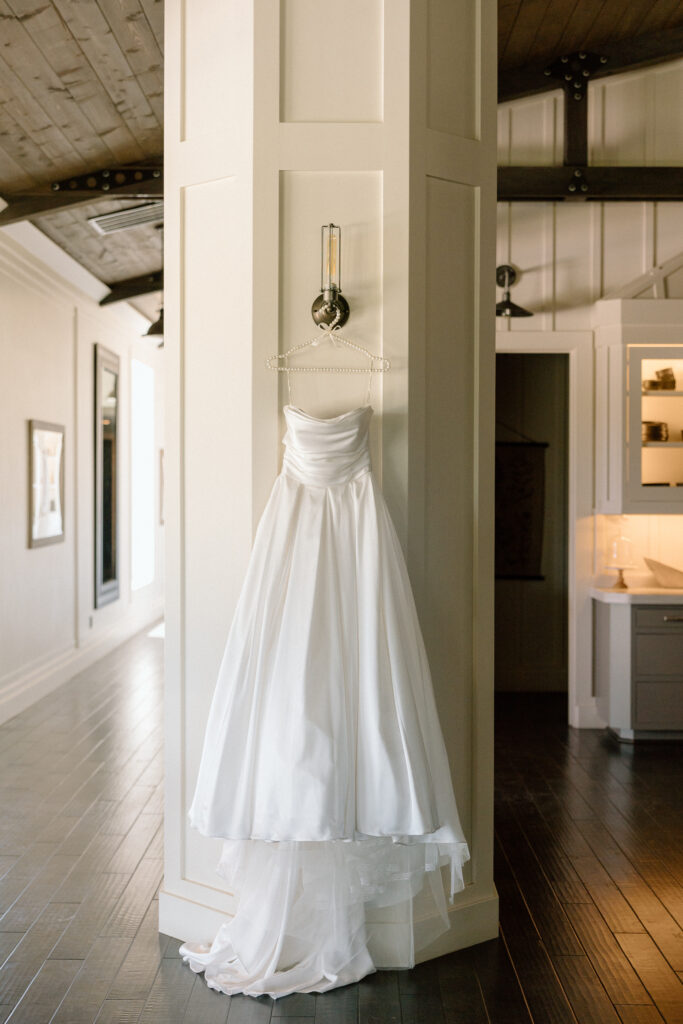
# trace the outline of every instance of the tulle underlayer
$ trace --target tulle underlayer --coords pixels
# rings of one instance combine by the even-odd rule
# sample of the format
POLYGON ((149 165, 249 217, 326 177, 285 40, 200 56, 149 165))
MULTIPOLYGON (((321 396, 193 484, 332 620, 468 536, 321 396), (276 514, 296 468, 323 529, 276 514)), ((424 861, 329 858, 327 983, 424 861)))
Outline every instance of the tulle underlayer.
POLYGON ((367 920, 367 910, 404 904, 411 914, 413 899, 422 891, 423 913, 431 927, 420 929, 422 944, 428 944, 449 928, 446 898, 440 867, 450 865, 450 898, 464 886, 462 868, 469 855, 466 843, 431 843, 423 836, 396 843, 391 837, 315 842, 267 842, 260 840, 225 840, 217 871, 238 900, 235 916, 223 923, 211 945, 185 943, 179 951, 194 972, 204 972, 207 986, 228 994, 269 995, 276 999, 294 992, 321 992, 359 980, 376 969, 370 953, 374 928, 367 920))

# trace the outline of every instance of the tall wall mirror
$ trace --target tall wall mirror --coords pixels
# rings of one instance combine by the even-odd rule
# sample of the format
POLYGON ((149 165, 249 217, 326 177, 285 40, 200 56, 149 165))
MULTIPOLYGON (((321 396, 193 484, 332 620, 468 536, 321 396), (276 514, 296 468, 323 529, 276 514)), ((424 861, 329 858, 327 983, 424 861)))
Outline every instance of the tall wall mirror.
POLYGON ((119 596, 118 523, 118 441, 119 399, 119 356, 96 343, 94 375, 95 383, 94 421, 95 485, 95 608, 116 600, 119 596))

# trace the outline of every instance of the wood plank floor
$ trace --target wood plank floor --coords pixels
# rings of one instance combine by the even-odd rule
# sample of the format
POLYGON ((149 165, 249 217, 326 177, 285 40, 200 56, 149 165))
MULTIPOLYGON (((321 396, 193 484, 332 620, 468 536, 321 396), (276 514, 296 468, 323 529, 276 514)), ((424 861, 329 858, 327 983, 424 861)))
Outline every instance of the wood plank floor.
POLYGON ((572 731, 565 726, 564 700, 553 696, 510 696, 498 702, 497 737, 496 879, 501 899, 501 938, 403 972, 379 972, 360 983, 323 995, 296 995, 280 1001, 214 994, 178 957, 178 942, 157 932, 157 899, 162 876, 162 641, 142 633, 0 729, 0 1023, 55 1024, 269 1024, 377 1024, 643 1024, 683 1022, 683 756, 681 747, 650 745, 636 750, 614 746, 598 731, 572 731))

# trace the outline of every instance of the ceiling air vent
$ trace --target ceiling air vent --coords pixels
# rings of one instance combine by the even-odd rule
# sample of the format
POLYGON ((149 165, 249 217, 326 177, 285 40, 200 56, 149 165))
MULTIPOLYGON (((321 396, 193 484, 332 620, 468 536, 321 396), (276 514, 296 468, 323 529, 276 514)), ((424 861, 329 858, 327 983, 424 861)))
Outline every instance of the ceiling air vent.
POLYGON ((164 215, 164 206, 163 201, 155 201, 138 206, 115 211, 97 216, 88 219, 94 230, 101 235, 105 235, 143 225, 162 222, 164 215))

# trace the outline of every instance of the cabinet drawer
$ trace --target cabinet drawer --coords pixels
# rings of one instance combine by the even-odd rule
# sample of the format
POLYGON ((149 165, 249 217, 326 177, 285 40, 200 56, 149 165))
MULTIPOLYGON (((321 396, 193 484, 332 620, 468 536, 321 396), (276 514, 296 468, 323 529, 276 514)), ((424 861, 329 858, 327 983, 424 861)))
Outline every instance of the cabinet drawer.
POLYGON ((635 629, 659 628, 674 632, 679 631, 683 632, 683 604, 674 606, 656 606, 642 607, 638 606, 634 608, 635 629))
POLYGON ((683 630, 671 633, 640 633, 635 635, 633 652, 634 660, 633 670, 635 678, 658 676, 677 677, 683 681, 683 630))
POLYGON ((637 729, 649 729, 678 730, 683 729, 683 682, 636 683, 634 699, 634 716, 633 727, 637 729))

